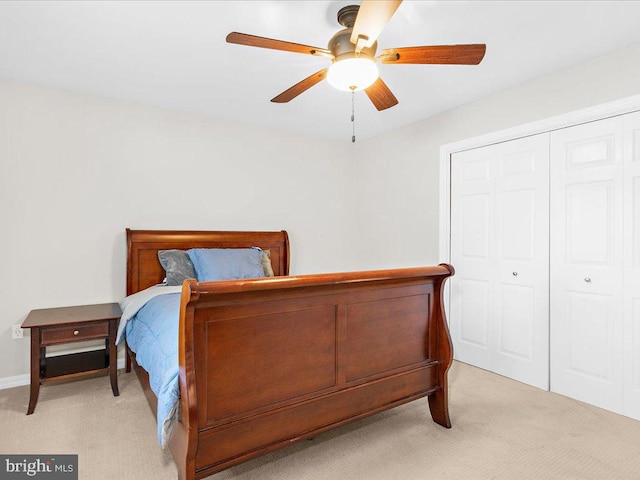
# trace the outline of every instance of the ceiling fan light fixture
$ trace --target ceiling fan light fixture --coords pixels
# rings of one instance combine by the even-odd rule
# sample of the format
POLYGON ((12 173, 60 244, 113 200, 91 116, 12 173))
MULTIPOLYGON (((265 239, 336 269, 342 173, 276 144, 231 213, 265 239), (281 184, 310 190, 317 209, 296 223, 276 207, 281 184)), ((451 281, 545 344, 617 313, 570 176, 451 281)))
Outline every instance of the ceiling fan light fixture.
POLYGON ((326 78, 330 85, 337 89, 345 91, 357 91, 365 89, 374 83, 379 76, 379 72, 375 62, 370 59, 361 57, 356 57, 352 58, 348 58, 336 61, 330 67, 326 78))

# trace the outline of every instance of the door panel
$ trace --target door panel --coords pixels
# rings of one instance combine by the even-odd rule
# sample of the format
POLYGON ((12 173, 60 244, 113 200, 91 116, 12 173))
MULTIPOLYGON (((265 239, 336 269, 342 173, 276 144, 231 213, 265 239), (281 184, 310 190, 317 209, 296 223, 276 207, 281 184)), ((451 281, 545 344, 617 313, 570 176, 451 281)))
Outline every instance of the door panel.
POLYGON ((480 159, 475 159, 464 162, 461 166, 462 177, 464 182, 483 181, 489 181, 489 158, 478 158, 480 159))
POLYGON ((461 285, 460 299, 461 303, 460 334, 460 341, 480 347, 484 349, 488 349, 488 336, 489 324, 488 307, 490 303, 489 290, 489 285, 487 281, 463 279, 461 285))
POLYGON ((449 318, 454 349, 460 360, 484 368, 489 368, 490 360, 489 334, 491 327, 490 247, 493 242, 493 233, 491 229, 491 213, 493 209, 493 196, 490 179, 491 159, 485 152, 475 156, 464 151, 458 158, 452 171, 452 181, 457 193, 452 199, 451 235, 457 240, 451 244, 451 261, 456 269, 456 281, 450 283, 451 307, 449 318))
POLYGON ((569 370, 578 374, 609 382, 612 382, 612 365, 609 353, 614 347, 613 329, 615 320, 612 314, 612 295, 587 294, 580 292, 567 292, 566 318, 569 325, 568 351, 569 355, 569 370))
POLYGON ((499 328, 499 342, 498 349, 501 354, 514 356, 529 361, 533 360, 533 342, 529 339, 533 338, 535 303, 534 287, 502 284, 500 294, 500 308, 501 314, 499 328))
POLYGON ((533 257, 533 249, 535 209, 535 190, 524 190, 522 191, 508 192, 501 194, 500 204, 501 208, 501 223, 511 227, 502 229, 502 238, 503 258, 507 260, 514 260, 531 261, 533 257))
POLYGON ((549 273, 548 269, 549 215, 548 183, 549 179, 549 144, 548 133, 508 142, 494 146, 497 166, 494 171, 495 177, 495 222, 496 236, 493 255, 495 300, 494 305, 494 322, 497 337, 493 354, 494 371, 544 389, 548 389, 548 297, 549 273))
POLYGON ((624 250, 624 351, 624 413, 640 420, 640 112, 624 116, 624 142, 625 147, 624 160, 624 241, 625 245, 624 250))
POLYGON ((598 264, 611 265, 611 250, 613 246, 613 199, 614 185, 612 181, 577 183, 566 186, 566 216, 567 244, 566 249, 568 264, 598 264))
POLYGON ((605 136, 599 136, 591 137, 593 130, 597 130, 598 126, 594 129, 592 124, 587 124, 586 129, 581 126, 579 127, 589 131, 585 132, 585 137, 578 140, 570 141, 566 143, 566 164, 567 170, 572 170, 578 168, 592 168, 598 166, 615 164, 614 148, 615 138, 614 134, 610 134, 605 136))
POLYGON ((461 196, 462 218, 460 232, 462 236, 462 248, 461 255, 465 258, 475 258, 485 260, 489 260, 489 232, 490 220, 489 215, 490 201, 489 194, 483 193, 481 194, 473 194, 461 196))
POLYGON ((623 203, 623 139, 621 118, 613 118, 552 132, 551 137, 551 241, 550 336, 551 390, 619 413, 623 410, 622 363, 623 323, 622 319, 623 203))
POLYGON ((503 177, 514 176, 518 176, 524 174, 532 173, 535 171, 536 159, 535 151, 527 151, 525 152, 520 152, 510 155, 508 154, 503 156, 500 160, 501 173, 503 177))
POLYGON ((451 216, 451 261, 456 269, 456 275, 451 283, 451 304, 450 321, 455 354, 457 359, 542 388, 548 388, 548 133, 459 153, 452 157, 451 216))

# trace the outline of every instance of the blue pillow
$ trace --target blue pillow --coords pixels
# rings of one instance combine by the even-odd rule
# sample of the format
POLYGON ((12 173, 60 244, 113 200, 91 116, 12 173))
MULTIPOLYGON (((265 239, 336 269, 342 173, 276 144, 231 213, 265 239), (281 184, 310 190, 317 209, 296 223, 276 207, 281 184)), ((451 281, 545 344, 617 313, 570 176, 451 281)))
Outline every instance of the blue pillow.
POLYGON ((186 252, 193 263, 197 276, 199 282, 207 281, 264 277, 264 271, 262 265, 262 251, 257 248, 244 248, 240 249, 224 248, 212 248, 210 249, 203 248, 199 249, 191 249, 186 252))

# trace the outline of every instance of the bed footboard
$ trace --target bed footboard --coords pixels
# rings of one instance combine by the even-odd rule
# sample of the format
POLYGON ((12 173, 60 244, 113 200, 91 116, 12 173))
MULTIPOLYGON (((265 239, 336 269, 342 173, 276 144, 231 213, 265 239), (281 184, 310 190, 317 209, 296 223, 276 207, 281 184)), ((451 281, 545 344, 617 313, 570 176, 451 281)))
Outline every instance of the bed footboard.
POLYGON ((207 476, 300 439, 307 438, 349 422, 428 395, 433 420, 444 427, 450 428, 447 395, 447 373, 452 361, 452 348, 442 302, 444 281, 454 273, 450 264, 434 267, 205 283, 185 282, 182 293, 179 357, 182 419, 175 428, 170 446, 182 480, 191 480, 207 476))

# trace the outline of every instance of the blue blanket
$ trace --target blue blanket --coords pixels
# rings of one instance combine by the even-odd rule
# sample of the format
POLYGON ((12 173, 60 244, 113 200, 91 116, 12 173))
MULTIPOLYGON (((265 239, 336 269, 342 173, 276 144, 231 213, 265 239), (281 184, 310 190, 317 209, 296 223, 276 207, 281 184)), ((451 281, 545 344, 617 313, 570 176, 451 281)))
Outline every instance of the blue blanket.
POLYGON ((126 340, 129 347, 136 355, 137 363, 147 371, 149 375, 150 387, 158 399, 157 412, 158 434, 158 441, 164 447, 168 443, 174 423, 178 416, 179 392, 178 340, 180 296, 179 292, 157 296, 149 300, 126 324, 126 340))

